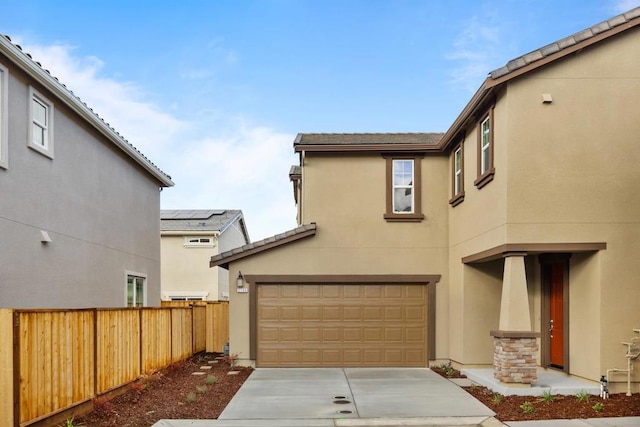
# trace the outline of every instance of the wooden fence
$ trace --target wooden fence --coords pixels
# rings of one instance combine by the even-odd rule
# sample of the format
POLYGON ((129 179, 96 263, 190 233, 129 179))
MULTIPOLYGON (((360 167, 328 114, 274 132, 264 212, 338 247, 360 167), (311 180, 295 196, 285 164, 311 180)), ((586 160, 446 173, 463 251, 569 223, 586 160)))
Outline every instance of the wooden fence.
POLYGON ((23 310, 0 309, 0 427, 14 427, 34 425, 52 425, 79 406, 91 404, 92 399, 120 388, 146 374, 202 351, 221 352, 228 339, 228 302, 175 307, 128 309, 23 310))

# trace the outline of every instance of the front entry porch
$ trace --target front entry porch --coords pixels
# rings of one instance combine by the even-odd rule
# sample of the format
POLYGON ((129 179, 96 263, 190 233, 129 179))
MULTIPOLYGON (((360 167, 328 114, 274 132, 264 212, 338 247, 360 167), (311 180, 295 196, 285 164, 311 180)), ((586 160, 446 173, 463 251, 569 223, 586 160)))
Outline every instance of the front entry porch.
POLYGON ((565 374, 565 373, 552 369, 546 369, 537 367, 537 379, 532 383, 525 387, 514 387, 513 384, 507 384, 503 383, 494 377, 494 369, 490 368, 484 368, 462 369, 461 373, 467 376, 468 379, 495 392, 504 395, 539 396, 546 392, 556 395, 574 395, 583 391, 593 395, 599 395, 600 391, 600 383, 582 378, 565 374))

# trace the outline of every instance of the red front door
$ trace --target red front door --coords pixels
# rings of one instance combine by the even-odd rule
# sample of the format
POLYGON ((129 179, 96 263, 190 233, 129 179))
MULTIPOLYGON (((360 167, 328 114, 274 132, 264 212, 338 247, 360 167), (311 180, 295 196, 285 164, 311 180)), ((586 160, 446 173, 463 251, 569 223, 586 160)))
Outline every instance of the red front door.
POLYGON ((564 263, 555 263, 551 265, 550 284, 550 302, 549 306, 550 310, 549 317, 549 346, 550 364, 555 367, 562 368, 564 365, 564 274, 564 263))

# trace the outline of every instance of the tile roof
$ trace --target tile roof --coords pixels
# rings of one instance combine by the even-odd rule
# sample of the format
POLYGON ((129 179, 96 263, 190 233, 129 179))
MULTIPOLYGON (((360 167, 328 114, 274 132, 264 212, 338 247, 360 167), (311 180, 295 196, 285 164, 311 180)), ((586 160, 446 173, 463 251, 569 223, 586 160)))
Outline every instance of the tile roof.
POLYGON ((13 43, 9 36, 0 34, 0 51, 25 72, 42 84, 54 94, 69 107, 92 125, 107 138, 123 151, 137 163, 149 172, 165 186, 170 187, 174 185, 169 175, 164 172, 106 122, 84 102, 70 90, 38 62, 34 60, 30 54, 23 51, 21 46, 13 43))
POLYGON ((598 35, 621 25, 629 23, 633 19, 640 17, 640 6, 629 11, 597 24, 570 36, 564 38, 514 59, 510 61, 504 66, 490 72, 489 75, 491 79, 496 79, 506 75, 535 62, 540 61, 554 54, 559 53, 576 45, 594 38, 598 35))
POLYGON ((227 251, 211 257, 210 267, 220 266, 227 269, 230 262, 234 261, 254 255, 258 253, 272 249, 276 247, 291 243, 295 241, 315 235, 316 231, 316 223, 310 223, 277 235, 227 251))
POLYGON ((441 133, 299 133, 294 142, 294 146, 301 145, 346 145, 403 144, 424 144, 437 145, 443 134, 441 133))
POLYGON ((579 32, 509 61, 506 65, 491 72, 443 136, 440 145, 443 149, 464 136, 464 128, 473 121, 478 109, 485 108, 497 91, 504 83, 561 58, 640 25, 640 6, 629 11, 597 24, 579 32))
POLYGON ((242 210, 161 210, 161 231, 179 231, 196 232, 200 231, 215 232, 222 232, 235 221, 242 216, 242 210))

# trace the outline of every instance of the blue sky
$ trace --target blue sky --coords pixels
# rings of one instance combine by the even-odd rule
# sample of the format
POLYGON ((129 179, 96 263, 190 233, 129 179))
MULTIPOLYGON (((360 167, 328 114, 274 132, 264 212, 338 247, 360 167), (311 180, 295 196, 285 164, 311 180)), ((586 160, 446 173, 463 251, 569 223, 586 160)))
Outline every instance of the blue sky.
POLYGON ((295 207, 287 170, 298 161, 291 146, 297 132, 445 132, 490 71, 523 54, 640 5, 640 0, 519 0, 487 1, 425 0, 211 1, 116 0, 108 1, 25 1, 4 3, 0 17, 0 30, 21 46, 171 177, 177 185, 162 192, 163 209, 243 209, 252 240, 261 239, 295 227, 295 207))

